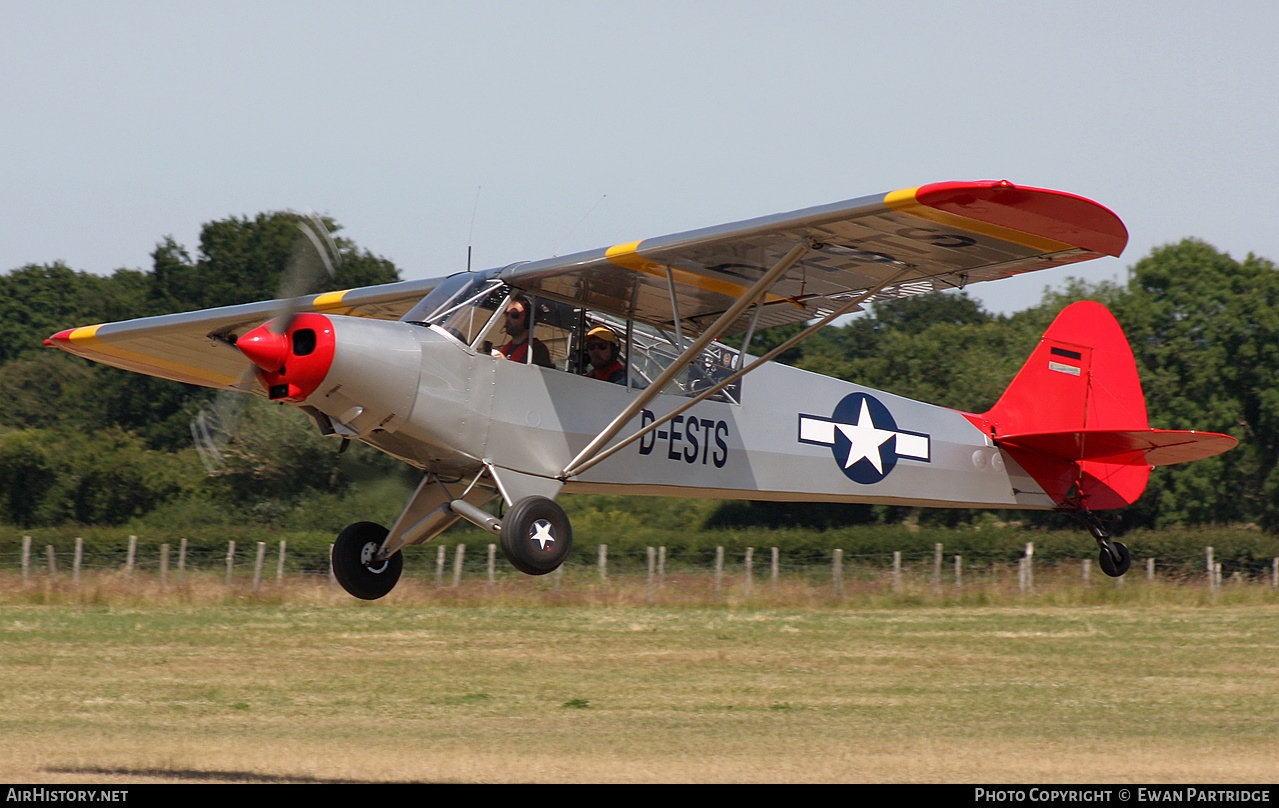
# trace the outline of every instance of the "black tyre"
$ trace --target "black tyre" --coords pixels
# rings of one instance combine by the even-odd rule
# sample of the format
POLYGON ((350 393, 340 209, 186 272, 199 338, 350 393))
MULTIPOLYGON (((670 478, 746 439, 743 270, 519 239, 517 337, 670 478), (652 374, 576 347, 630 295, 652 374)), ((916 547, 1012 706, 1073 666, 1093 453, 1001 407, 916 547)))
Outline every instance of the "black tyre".
POLYGON ((513 566, 525 574, 540 575, 550 573, 562 565, 571 551, 572 535, 569 521, 563 510, 554 501, 544 497, 536 496, 523 499, 516 503, 503 519, 500 539, 503 552, 513 566))
POLYGON ((387 527, 371 522, 360 522, 349 525, 339 534, 332 548, 331 561, 335 577, 345 590, 354 597, 366 600, 378 599, 389 593, 399 580, 403 566, 403 558, 400 551, 378 563, 374 560, 388 533, 387 527))
POLYGON ((1118 561, 1103 547, 1099 554, 1099 563, 1103 572, 1110 577, 1119 577, 1125 574, 1131 566, 1131 555, 1128 549, 1124 544, 1117 542, 1110 542, 1119 556, 1118 561))

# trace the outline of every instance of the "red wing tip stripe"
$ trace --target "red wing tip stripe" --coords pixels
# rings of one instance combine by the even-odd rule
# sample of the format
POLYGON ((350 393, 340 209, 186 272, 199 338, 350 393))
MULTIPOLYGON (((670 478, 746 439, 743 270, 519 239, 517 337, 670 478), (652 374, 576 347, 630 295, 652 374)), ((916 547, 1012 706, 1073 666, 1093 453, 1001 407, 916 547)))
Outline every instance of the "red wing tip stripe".
POLYGON ((1014 185, 1007 181, 982 181, 978 182, 947 182, 925 185, 915 189, 915 200, 920 204, 937 210, 1044 238, 1052 239, 1106 255, 1119 256, 1128 242, 1128 233, 1122 222, 1112 211, 1086 198, 1064 192, 1014 185))

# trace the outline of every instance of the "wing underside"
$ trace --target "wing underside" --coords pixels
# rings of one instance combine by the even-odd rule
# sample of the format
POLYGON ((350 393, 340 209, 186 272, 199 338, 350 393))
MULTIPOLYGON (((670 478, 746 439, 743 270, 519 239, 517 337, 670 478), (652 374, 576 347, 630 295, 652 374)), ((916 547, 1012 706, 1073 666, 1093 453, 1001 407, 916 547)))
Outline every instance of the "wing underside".
POLYGON ((286 302, 297 312, 316 312, 397 320, 435 286, 439 279, 402 282, 309 296, 296 301, 268 301, 70 329, 48 338, 45 344, 114 367, 196 385, 226 389, 237 388, 260 391, 247 359, 232 346, 236 338, 281 313, 286 302))
POLYGON ((762 305, 743 314, 726 333, 746 331, 752 320, 757 328, 816 319, 892 279, 867 302, 950 289, 1105 256, 1118 256, 1127 242, 1127 231, 1115 214, 1089 200, 1060 192, 1014 186, 1006 182, 941 183, 606 248, 559 258, 515 265, 502 272, 502 279, 521 289, 671 327, 677 318, 686 332, 697 333, 727 310, 796 245, 807 244, 809 249, 764 296, 762 305))
MULTIPOLYGON (((842 310, 856 310, 860 303, 964 286, 1121 252, 1128 236, 1120 220, 1108 210, 1082 197, 999 182, 936 184, 625 244, 565 257, 513 265, 500 272, 501 279, 518 288, 662 327, 678 326, 685 333, 709 337, 794 322, 815 320, 842 310)), ((282 312, 283 301, 263 302, 70 329, 53 336, 45 343, 105 364, 191 384, 259 391, 246 359, 232 346, 239 336, 282 312)), ((440 282, 431 278, 314 295, 291 302, 294 310, 398 320, 440 282)))

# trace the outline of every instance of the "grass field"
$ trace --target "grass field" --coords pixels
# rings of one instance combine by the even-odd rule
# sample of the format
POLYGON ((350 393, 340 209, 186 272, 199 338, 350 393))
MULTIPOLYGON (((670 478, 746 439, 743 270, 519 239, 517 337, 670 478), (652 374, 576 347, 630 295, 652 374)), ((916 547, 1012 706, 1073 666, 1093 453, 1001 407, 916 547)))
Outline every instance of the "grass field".
POLYGON ((196 582, 165 592, 103 578, 70 593, 10 579, 0 587, 0 780, 12 783, 277 782, 697 782, 1274 783, 1279 780, 1279 605, 1273 593, 1207 596, 1176 586, 1140 585, 1104 603, 1079 587, 1023 598, 947 601, 916 593, 831 600, 777 597, 758 605, 733 600, 650 605, 612 590, 568 597, 516 586, 432 596, 411 586, 371 605, 335 593, 322 582, 297 583, 259 595, 196 582))

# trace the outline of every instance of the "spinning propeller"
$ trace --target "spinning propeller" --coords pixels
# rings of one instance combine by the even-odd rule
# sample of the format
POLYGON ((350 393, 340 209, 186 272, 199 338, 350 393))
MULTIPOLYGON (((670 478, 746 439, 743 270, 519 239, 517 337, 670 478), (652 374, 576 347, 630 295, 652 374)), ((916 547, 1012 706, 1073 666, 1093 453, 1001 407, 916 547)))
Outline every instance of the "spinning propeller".
POLYGON ((291 349, 289 331, 299 314, 302 299, 317 290, 321 283, 334 277, 341 258, 338 248, 320 217, 312 214, 297 221, 299 233, 294 242, 277 290, 278 307, 268 322, 244 335, 233 344, 252 363, 231 389, 223 390, 201 408, 191 422, 191 431, 198 452, 210 475, 224 470, 226 465, 226 449, 244 412, 246 401, 242 393, 250 390, 256 378, 266 387, 264 375, 275 374, 281 370, 291 349))

